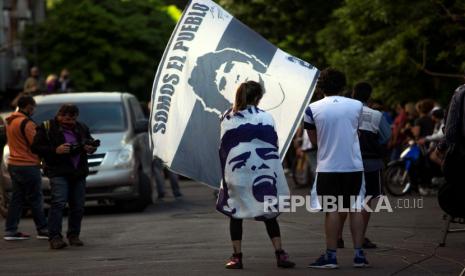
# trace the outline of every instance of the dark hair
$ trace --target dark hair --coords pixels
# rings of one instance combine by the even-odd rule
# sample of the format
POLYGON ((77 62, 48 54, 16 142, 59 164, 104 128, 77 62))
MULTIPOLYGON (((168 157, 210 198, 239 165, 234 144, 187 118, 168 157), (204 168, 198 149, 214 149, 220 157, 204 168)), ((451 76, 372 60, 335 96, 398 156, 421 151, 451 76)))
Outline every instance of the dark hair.
POLYGON ((59 109, 57 113, 57 115, 63 115, 78 116, 79 114, 79 110, 77 106, 73 104, 63 104, 59 109))
POLYGON ((439 119, 443 119, 445 115, 445 113, 443 109, 439 108, 440 109, 434 109, 431 114, 433 114, 431 115, 439 119))
POLYGON ((320 74, 317 83, 317 88, 323 92, 324 94, 329 96, 336 95, 342 92, 346 84, 346 79, 344 73, 332 68, 325 68, 320 74))
POLYGON ((222 166, 223 171, 226 165, 226 160, 228 155, 232 148, 238 145, 242 142, 249 142, 255 139, 259 139, 272 145, 278 149, 278 137, 276 132, 273 126, 269 125, 265 125, 261 124, 256 125, 252 124, 247 124, 241 125, 237 128, 229 130, 225 132, 221 139, 220 154, 220 159, 222 166))
POLYGON ((22 109, 28 106, 29 105, 36 105, 36 103, 32 96, 28 95, 24 95, 19 98, 17 102, 17 105, 19 109, 22 109))
POLYGON ((360 101, 365 103, 368 102, 369 98, 371 97, 372 89, 371 85, 369 83, 365 82, 359 82, 354 86, 352 94, 352 98, 360 101))
POLYGON ((430 113, 433 108, 434 108, 435 104, 434 100, 430 99, 424 99, 417 102, 416 107, 418 111, 424 114, 426 114, 430 113))
POLYGON ((267 69, 257 58, 232 49, 224 49, 219 51, 206 54, 197 58, 195 66, 188 81, 189 85, 191 85, 195 94, 197 94, 205 103, 207 107, 219 109, 221 111, 225 110, 230 107, 230 103, 220 92, 215 81, 217 75, 217 71, 224 63, 228 69, 232 66, 233 62, 237 62, 248 63, 252 65, 254 70, 260 73, 265 73, 267 69))
POLYGON ((263 90, 262 86, 258 83, 254 81, 248 81, 241 84, 238 88, 236 92, 235 100, 233 108, 233 112, 237 112, 244 109, 249 105, 257 105, 263 95, 263 90))

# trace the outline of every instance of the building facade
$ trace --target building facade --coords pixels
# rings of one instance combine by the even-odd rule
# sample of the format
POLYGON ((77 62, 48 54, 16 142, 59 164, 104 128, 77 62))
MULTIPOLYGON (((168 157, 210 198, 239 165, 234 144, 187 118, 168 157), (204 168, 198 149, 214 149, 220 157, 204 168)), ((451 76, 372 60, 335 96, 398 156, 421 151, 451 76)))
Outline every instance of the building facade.
POLYGON ((25 50, 21 42, 21 34, 28 24, 36 24, 42 22, 45 18, 45 0, 0 0, 0 99, 8 99, 22 89, 23 82, 28 77, 28 68, 32 65, 33 61, 28 61, 25 56, 25 50))

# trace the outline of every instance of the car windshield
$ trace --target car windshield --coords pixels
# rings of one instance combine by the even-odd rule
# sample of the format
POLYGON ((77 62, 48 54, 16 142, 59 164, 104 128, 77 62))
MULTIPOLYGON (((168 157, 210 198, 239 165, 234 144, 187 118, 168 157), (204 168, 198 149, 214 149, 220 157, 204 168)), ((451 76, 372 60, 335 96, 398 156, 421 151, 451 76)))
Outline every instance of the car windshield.
MULTIPOLYGON (((126 122, 121 102, 86 102, 84 103, 72 103, 79 107, 79 114, 78 121, 82 122, 88 126, 91 133, 96 133, 119 132, 125 131, 126 127, 126 122)), ((44 121, 53 118, 61 105, 62 104, 38 104, 32 117, 37 124, 40 124, 44 121)))

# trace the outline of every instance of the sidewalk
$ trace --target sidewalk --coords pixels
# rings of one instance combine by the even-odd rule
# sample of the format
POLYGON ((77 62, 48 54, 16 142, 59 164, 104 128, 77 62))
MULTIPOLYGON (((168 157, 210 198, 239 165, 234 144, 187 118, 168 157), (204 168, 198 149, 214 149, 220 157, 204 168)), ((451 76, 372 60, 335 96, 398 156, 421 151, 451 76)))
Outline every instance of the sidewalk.
MULTIPOLYGON (((367 256, 373 267, 366 269, 352 269, 353 250, 348 225, 345 229, 344 236, 346 248, 338 251, 338 259, 341 269, 325 271, 306 268, 307 264, 319 256, 324 251, 323 213, 309 213, 303 208, 292 214, 282 214, 279 218, 285 248, 298 266, 292 270, 284 270, 276 268, 273 249, 267 237, 265 227, 261 222, 245 221, 243 248, 245 269, 241 271, 228 271, 222 267, 232 251, 229 240, 229 219, 214 210, 215 201, 210 188, 191 182, 182 181, 181 186, 184 198, 178 201, 170 197, 151 206, 143 213, 123 214, 115 213, 109 208, 88 209, 84 221, 82 238, 87 245, 81 248, 70 248, 60 251, 50 251, 46 241, 31 240, 19 242, 0 241, 0 250, 3 254, 0 263, 0 275, 24 274, 31 275, 237 275, 459 275, 465 266, 465 233, 450 234, 445 248, 437 247, 443 225, 442 214, 434 197, 424 197, 422 209, 404 209, 406 202, 395 206, 396 198, 391 198, 391 203, 395 208, 393 213, 373 214, 368 233, 369 239, 378 244, 379 249, 367 250, 367 256)), ((29 217, 21 221, 20 230, 33 234, 33 223, 29 217)), ((294 194, 307 195, 307 189, 293 190, 294 194)), ((405 201, 413 202, 421 198, 408 197, 405 201)), ((0 219, 3 226, 4 220, 0 219)))

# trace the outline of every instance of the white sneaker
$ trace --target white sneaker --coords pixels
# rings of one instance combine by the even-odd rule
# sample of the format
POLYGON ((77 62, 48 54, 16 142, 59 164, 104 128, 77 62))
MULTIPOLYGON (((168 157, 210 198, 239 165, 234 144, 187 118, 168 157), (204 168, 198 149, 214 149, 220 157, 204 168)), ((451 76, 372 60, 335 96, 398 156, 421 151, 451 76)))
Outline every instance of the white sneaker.
POLYGON ((14 234, 8 234, 4 236, 4 240, 9 241, 22 240, 26 240, 30 238, 30 236, 26 234, 19 232, 18 232, 14 234))

